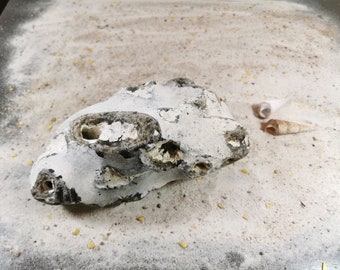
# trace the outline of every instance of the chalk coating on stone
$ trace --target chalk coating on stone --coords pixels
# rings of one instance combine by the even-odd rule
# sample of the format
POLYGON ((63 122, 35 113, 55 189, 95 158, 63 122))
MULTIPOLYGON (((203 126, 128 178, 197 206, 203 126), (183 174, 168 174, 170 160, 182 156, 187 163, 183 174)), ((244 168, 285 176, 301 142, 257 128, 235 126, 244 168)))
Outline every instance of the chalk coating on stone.
POLYGON ((189 79, 177 78, 162 85, 152 81, 136 87, 127 87, 118 92, 106 101, 86 108, 74 114, 61 125, 47 150, 33 165, 30 177, 32 185, 31 191, 34 198, 49 204, 75 204, 79 203, 99 206, 114 205, 143 198, 151 190, 160 188, 168 183, 179 180, 196 178, 234 162, 247 155, 249 148, 248 134, 245 128, 233 118, 224 100, 199 86, 189 79))

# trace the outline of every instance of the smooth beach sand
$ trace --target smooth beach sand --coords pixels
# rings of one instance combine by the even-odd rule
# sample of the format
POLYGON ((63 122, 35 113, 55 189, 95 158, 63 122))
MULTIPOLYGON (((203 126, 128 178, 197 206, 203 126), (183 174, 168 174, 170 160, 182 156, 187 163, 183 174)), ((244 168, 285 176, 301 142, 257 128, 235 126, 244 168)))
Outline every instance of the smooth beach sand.
POLYGON ((8 67, 10 92, 14 92, 13 103, 6 109, 17 120, 2 131, 9 138, 0 147, 0 192, 2 200, 0 207, 0 260, 4 269, 270 269, 319 269, 325 260, 330 270, 340 266, 340 202, 339 198, 340 182, 340 70, 339 29, 336 22, 326 15, 301 4, 281 1, 145 1, 131 0, 118 2, 108 1, 70 1, 56 1, 40 16, 24 24, 11 41, 15 52, 8 67), (28 179, 32 162, 44 151, 58 125, 75 112, 85 107, 106 99, 122 87, 138 85, 150 80, 164 82, 177 77, 185 77, 225 98, 234 117, 248 128, 251 141, 250 152, 247 157, 210 175, 200 179, 172 184, 151 193, 143 200, 114 207, 76 210, 68 207, 44 205, 32 198, 28 179), (275 136, 265 133, 260 129, 262 121, 254 116, 250 105, 269 99, 287 99, 288 103, 270 117, 316 125, 314 131, 291 135, 275 136))

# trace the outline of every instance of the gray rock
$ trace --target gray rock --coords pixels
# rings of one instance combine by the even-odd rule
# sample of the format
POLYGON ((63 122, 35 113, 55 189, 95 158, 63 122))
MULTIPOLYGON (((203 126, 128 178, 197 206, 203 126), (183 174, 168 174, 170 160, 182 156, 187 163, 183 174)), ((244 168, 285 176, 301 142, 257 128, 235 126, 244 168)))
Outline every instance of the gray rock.
POLYGON ((99 103, 79 111, 64 122, 58 130, 46 152, 35 162, 30 175, 32 186, 31 192, 35 199, 51 204, 92 204, 101 206, 116 205, 123 202, 141 199, 151 190, 160 188, 170 182, 180 180, 197 178, 236 161, 247 155, 249 148, 248 134, 245 128, 233 118, 225 102, 213 93, 198 86, 191 80, 179 78, 162 85, 152 81, 136 87, 127 87, 118 92, 105 102, 99 103))

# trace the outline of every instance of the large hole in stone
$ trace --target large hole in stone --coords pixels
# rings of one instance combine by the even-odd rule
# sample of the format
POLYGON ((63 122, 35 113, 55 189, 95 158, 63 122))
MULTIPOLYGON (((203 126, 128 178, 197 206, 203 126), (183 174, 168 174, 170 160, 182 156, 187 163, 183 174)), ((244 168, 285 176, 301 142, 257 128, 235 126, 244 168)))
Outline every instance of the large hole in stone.
POLYGON ((94 126, 91 127, 87 126, 82 126, 81 131, 82 138, 86 140, 95 140, 99 139, 101 133, 99 128, 94 126))

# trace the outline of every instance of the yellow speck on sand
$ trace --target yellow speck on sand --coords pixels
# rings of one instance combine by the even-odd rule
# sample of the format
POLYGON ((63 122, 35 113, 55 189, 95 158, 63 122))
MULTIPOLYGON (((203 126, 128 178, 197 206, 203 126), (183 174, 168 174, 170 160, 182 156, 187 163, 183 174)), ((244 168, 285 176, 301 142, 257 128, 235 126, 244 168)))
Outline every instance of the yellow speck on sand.
POLYGON ((248 220, 248 216, 245 214, 241 217, 245 220, 248 220))
POLYGON ((190 16, 189 19, 190 22, 194 22, 195 18, 194 16, 190 16))
POLYGON ((18 127, 21 127, 25 124, 24 123, 21 119, 18 123, 18 127))
POLYGON ((16 153, 12 153, 11 156, 13 158, 17 157, 19 155, 16 153))
POLYGON ((50 124, 46 126, 46 129, 49 131, 54 127, 50 124))
POLYGON ((83 49, 89 52, 93 52, 93 49, 90 47, 86 47, 83 49))
POLYGON ((28 166, 33 166, 34 162, 33 160, 29 160, 27 163, 28 166))
POLYGON ((56 122, 56 117, 51 117, 50 120, 51 123, 56 122))
POLYGON ((142 223, 143 222, 144 222, 145 217, 144 216, 140 216, 136 218, 136 220, 142 223))
POLYGON ((224 208, 222 204, 223 203, 218 203, 217 206, 218 208, 223 209, 224 208))
POLYGON ((247 169, 243 169, 240 171, 244 174, 249 175, 250 173, 247 169))
POLYGON ((95 245, 93 241, 89 241, 87 245, 87 248, 90 249, 94 249, 95 247, 95 245))
POLYGON ((201 183, 204 179, 204 177, 199 177, 198 178, 197 177, 195 181, 197 182, 195 183, 201 183))
POLYGON ((9 87, 8 90, 8 92, 13 92, 14 90, 14 88, 13 87, 9 87))
POLYGON ((76 229, 71 233, 76 236, 79 235, 80 231, 78 228, 76 229))
POLYGON ((91 66, 95 61, 96 60, 90 59, 89 58, 88 62, 91 66))
POLYGON ((48 220, 52 220, 52 216, 50 215, 47 216, 48 220))
POLYGON ((281 172, 277 169, 274 169, 274 174, 279 174, 281 172))
POLYGON ((189 246, 188 245, 186 242, 182 241, 181 241, 177 244, 184 249, 185 249, 189 246))
POLYGON ((266 202, 265 205, 268 210, 270 208, 274 205, 270 202, 266 202))

